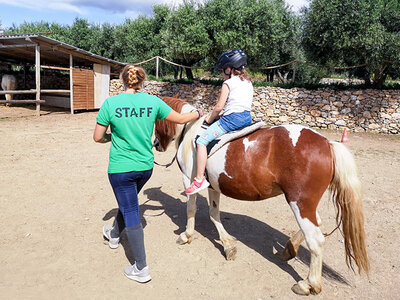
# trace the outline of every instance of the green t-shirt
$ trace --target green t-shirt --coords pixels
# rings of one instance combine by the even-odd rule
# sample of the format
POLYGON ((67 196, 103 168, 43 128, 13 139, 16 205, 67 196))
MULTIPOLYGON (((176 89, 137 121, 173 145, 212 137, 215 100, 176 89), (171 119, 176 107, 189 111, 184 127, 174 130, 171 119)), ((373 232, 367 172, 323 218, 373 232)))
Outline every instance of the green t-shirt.
POLYGON ((153 168, 154 164, 154 155, 152 151, 152 143, 151 139, 156 119, 164 119, 172 110, 169 106, 158 97, 144 93, 120 93, 122 94, 107 98, 100 109, 96 120, 98 124, 111 127, 111 145, 109 159, 108 173, 118 173, 149 170, 153 168))

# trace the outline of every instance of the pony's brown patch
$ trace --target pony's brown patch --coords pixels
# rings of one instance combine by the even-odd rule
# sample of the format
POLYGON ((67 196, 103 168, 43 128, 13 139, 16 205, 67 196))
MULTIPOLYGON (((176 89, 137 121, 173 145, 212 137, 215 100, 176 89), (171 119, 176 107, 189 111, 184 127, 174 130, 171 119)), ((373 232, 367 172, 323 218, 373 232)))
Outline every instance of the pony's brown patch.
MULTIPOLYGON (((155 125, 156 136, 164 150, 165 150, 172 139, 173 139, 176 133, 177 124, 167 120, 165 118, 161 120, 157 119, 155 125)), ((174 97, 164 97, 160 98, 175 111, 181 113, 183 107, 186 103, 185 101, 174 97)))

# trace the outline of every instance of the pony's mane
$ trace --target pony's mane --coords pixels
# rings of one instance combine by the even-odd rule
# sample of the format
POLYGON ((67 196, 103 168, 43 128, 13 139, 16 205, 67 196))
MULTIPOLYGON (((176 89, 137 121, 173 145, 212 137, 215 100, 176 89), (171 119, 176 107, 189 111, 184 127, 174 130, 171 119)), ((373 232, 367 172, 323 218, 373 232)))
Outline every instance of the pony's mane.
MULTIPOLYGON (((170 138, 174 137, 176 133, 177 124, 172 122, 165 119, 160 120, 158 118, 156 121, 156 125, 158 132, 162 135, 164 135, 170 138)), ((174 110, 180 113, 181 112, 183 107, 186 103, 185 101, 178 98, 172 97, 163 97, 162 100, 174 110)))

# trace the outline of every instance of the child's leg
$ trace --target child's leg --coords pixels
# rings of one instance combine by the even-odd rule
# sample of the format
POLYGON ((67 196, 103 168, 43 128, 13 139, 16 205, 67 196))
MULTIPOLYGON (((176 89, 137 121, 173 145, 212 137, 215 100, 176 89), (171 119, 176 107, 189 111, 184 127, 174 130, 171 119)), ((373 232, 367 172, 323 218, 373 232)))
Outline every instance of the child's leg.
POLYGON ((220 124, 220 121, 216 121, 198 138, 196 142, 197 146, 197 170, 196 175, 197 179, 203 179, 207 160, 207 145, 214 140, 221 136, 226 132, 220 124))
POLYGON ((213 124, 198 138, 196 142, 197 146, 197 168, 195 180, 192 183, 185 191, 187 195, 191 195, 200 191, 208 187, 209 185, 208 181, 204 178, 204 174, 206 166, 207 160, 207 150, 206 146, 212 141, 224 134, 226 132, 221 126, 218 121, 213 124))
POLYGON ((207 161, 207 149, 205 145, 203 145, 199 144, 198 146, 197 144, 197 167, 196 178, 200 180, 204 177, 204 174, 207 161))

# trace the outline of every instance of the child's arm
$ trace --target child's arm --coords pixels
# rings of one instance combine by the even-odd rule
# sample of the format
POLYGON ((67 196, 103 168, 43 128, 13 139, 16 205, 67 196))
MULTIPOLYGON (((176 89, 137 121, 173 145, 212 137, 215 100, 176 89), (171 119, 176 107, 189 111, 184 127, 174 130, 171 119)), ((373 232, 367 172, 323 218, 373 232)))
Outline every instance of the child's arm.
POLYGON ((220 113, 223 109, 225 105, 230 91, 228 85, 224 83, 221 89, 221 93, 220 94, 219 99, 213 110, 210 115, 206 117, 205 121, 210 124, 214 121, 214 120, 220 113))

